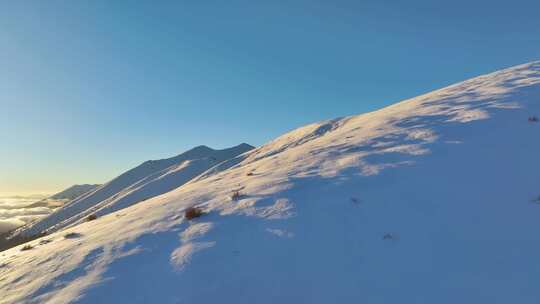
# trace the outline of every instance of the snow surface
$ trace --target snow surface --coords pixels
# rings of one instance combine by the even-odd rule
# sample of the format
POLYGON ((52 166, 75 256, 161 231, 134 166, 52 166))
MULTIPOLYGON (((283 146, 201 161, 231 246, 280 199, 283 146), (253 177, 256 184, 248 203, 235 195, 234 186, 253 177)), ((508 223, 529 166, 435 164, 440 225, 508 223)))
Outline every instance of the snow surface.
POLYGON ((50 199, 54 199, 58 200, 65 199, 72 200, 96 188, 101 185, 95 184, 83 184, 79 185, 74 185, 68 188, 63 191, 56 194, 50 197, 50 199))
POLYGON ((476 78, 402 102, 375 112, 317 123, 293 131, 204 173, 195 179, 167 193, 31 242, 32 249, 21 251, 22 246, 0 253, 0 303, 418 303, 540 303, 540 267, 536 262, 540 254, 540 167, 540 123, 527 121, 529 117, 540 114, 540 62, 534 62, 476 78), (183 211, 190 206, 202 207, 206 214, 189 222, 183 218, 183 211))

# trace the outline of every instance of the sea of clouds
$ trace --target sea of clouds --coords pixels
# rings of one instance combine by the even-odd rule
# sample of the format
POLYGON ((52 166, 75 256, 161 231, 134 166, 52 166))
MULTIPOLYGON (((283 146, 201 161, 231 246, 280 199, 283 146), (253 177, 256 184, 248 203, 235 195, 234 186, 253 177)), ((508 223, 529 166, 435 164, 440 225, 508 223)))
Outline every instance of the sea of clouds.
POLYGON ((45 205, 35 206, 31 206, 35 203, 45 198, 44 197, 35 195, 31 196, 12 196, 0 197, 0 233, 3 233, 12 230, 29 222, 40 218, 50 214, 54 209, 50 206, 45 205))

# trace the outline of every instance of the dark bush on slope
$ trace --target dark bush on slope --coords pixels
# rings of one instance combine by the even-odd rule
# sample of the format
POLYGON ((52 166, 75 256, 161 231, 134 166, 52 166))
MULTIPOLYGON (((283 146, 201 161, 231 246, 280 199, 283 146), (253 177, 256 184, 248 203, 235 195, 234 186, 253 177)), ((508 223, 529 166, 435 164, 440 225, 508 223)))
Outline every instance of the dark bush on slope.
POLYGON ((73 239, 78 238, 82 236, 82 234, 74 232, 71 232, 64 235, 65 240, 66 239, 73 239))
POLYGON ((21 251, 25 251, 33 249, 33 246, 32 246, 28 244, 28 245, 23 246, 21 249, 21 251))
POLYGON ((238 201, 241 197, 242 195, 240 191, 239 190, 235 190, 231 195, 231 200, 236 201, 238 201))
POLYGON ((204 214, 202 210, 200 208, 194 207, 190 207, 185 210, 185 218, 189 220, 200 217, 201 216, 204 214))

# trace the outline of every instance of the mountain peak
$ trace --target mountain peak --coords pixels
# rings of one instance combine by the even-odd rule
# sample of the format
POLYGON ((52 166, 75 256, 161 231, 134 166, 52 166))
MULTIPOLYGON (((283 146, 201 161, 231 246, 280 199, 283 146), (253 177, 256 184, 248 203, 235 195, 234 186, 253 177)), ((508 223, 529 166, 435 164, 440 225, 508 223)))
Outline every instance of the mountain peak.
POLYGON ((183 153, 202 153, 200 152, 208 153, 214 151, 216 151, 215 150, 205 145, 199 145, 183 153))
POLYGON ((242 142, 244 143, 242 143, 238 145, 234 147, 236 148, 243 148, 254 149, 255 147, 249 144, 242 142))

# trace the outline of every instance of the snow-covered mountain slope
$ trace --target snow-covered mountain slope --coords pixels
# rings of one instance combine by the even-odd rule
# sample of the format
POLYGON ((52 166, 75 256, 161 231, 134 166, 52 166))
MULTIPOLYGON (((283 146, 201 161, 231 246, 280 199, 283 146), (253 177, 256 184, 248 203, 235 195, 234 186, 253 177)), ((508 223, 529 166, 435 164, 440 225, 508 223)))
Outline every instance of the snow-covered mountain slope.
POLYGON ((59 207, 70 201, 75 199, 95 189, 101 185, 95 184, 82 184, 80 185, 74 185, 62 191, 42 200, 35 202, 27 207, 59 207))
POLYGON ((224 171, 212 171, 172 191, 99 218, 31 242, 26 251, 20 246, 0 253, 0 303, 427 303, 538 303, 540 272, 536 262, 540 254, 540 167, 540 124, 532 117, 540 115, 540 61, 472 79, 371 113, 313 124, 288 133, 228 164, 224 171), (182 213, 189 205, 203 208, 206 214, 189 222, 182 213), (231 200, 231 192, 239 189, 242 195, 231 200))
POLYGON ((101 186, 97 184, 83 184, 79 185, 74 185, 68 188, 63 191, 56 194, 50 197, 50 199, 65 199, 72 200, 80 196, 81 195, 93 190, 99 186, 101 186))
POLYGON ((155 196, 165 193, 178 187, 200 174, 219 163, 237 156, 254 148, 247 144, 241 144, 237 146, 221 150, 215 150, 205 146, 199 146, 175 157, 161 160, 148 161, 124 173, 116 178, 81 197, 77 198, 47 217, 21 231, 21 235, 35 235, 44 231, 51 232, 84 221, 90 215, 102 216, 155 196))

